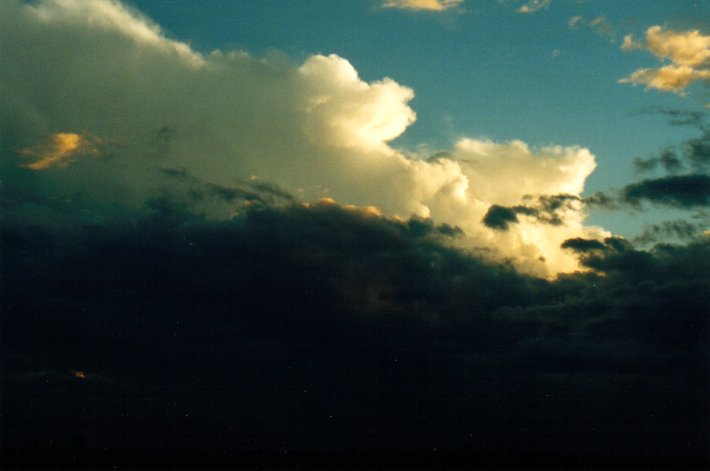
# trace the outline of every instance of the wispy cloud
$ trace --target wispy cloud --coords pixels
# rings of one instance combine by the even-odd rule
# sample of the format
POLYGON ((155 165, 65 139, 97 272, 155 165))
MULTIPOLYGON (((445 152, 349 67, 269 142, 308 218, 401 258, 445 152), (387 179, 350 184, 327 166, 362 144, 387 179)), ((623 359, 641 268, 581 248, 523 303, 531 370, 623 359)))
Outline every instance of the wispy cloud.
POLYGON ((583 17, 581 16, 572 16, 568 21, 568 28, 573 29, 577 27, 583 19, 583 17))
POLYGON ((631 34, 625 37, 621 47, 624 51, 647 50, 665 64, 657 68, 644 68, 638 69, 628 76, 620 80, 620 83, 628 83, 634 85, 645 85, 647 89, 653 89, 681 94, 685 94, 687 87, 696 82, 710 82, 710 35, 704 35, 697 30, 683 31, 667 30, 660 26, 651 26, 646 32, 645 41, 636 41, 631 34))
POLYGON ((569 19, 567 24, 570 29, 576 29, 580 27, 585 27, 591 29, 599 35, 606 38, 612 43, 616 42, 616 32, 612 23, 605 16, 600 16, 590 19, 586 19, 581 16, 574 16, 569 19))
POLYGON ((439 12, 452 9, 462 4, 464 0, 384 0, 382 4, 382 8, 394 8, 406 10, 425 11, 439 12))
POLYGON ((517 10, 518 13, 527 14, 535 13, 541 10, 548 8, 551 3, 551 0, 529 0, 528 2, 520 6, 517 10))

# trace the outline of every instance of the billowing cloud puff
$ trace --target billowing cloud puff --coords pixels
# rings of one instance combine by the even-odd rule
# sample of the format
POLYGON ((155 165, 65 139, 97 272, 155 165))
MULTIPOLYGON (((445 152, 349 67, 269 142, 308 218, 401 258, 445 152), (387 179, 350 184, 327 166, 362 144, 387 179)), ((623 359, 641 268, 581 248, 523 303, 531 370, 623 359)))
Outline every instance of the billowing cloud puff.
POLYGON ((413 91, 389 79, 371 84, 363 82, 354 68, 348 61, 336 55, 324 56, 316 55, 307 60, 298 70, 306 85, 309 103, 305 111, 308 113, 306 132, 318 142, 326 135, 329 139, 328 143, 334 147, 357 148, 368 150, 379 148, 383 151, 387 151, 385 143, 399 136, 416 118, 415 113, 406 105, 414 96, 413 91))
POLYGON ((704 36, 698 30, 683 32, 679 32, 671 30, 664 30, 659 26, 652 26, 647 31, 646 43, 648 50, 658 57, 670 59, 674 64, 694 67, 706 65, 710 57, 710 36, 704 36))
MULTIPOLYGON (((183 169, 199 181, 228 188, 253 176, 277 185, 307 202, 328 196, 339 204, 376 207, 388 217, 431 217, 434 221, 460 227, 466 232, 465 246, 486 248, 492 257, 510 260, 523 270, 544 276, 578 268, 576 256, 558 247, 564 240, 575 237, 599 238, 608 234, 585 227, 582 204, 560 207, 556 225, 524 214, 504 234, 481 223, 491 205, 514 206, 541 195, 581 195, 585 180, 595 167, 594 156, 585 148, 552 146, 535 149, 520 141, 499 143, 462 137, 451 150, 432 157, 406 154, 390 145, 417 117, 408 104, 414 91, 388 78, 370 83, 363 81, 349 61, 336 55, 313 55, 297 66, 279 54, 260 59, 238 51, 196 52, 185 44, 165 37, 158 27, 117 1, 46 0, 28 5, 14 0, 0 4, 0 105, 3 135, 12 136, 3 145, 2 171, 7 190, 19 195, 32 191, 49 200, 76 201, 75 195, 113 205, 139 205, 163 190, 163 169, 183 169), (24 178, 29 154, 35 157, 34 165, 64 167, 54 172, 38 172, 34 179, 24 178), (80 159, 76 156, 97 154, 100 141, 112 143, 110 158, 80 159)), ((460 2, 405 2, 410 5, 450 7, 460 2)), ((235 211, 221 211, 222 217, 230 217, 235 211)))
POLYGON ((622 83, 628 83, 636 85, 642 84, 649 88, 682 94, 688 86, 694 82, 710 80, 710 35, 706 36, 696 30, 684 31, 665 30, 660 26, 652 26, 647 30, 645 43, 634 40, 632 35, 627 35, 622 44, 622 49, 627 50, 646 49, 660 59, 671 63, 658 68, 643 68, 635 71, 627 77, 619 81, 622 83))
POLYGON ((382 8, 394 8, 410 10, 429 11, 439 12, 453 8, 463 3, 463 0, 384 0, 382 4, 382 8))

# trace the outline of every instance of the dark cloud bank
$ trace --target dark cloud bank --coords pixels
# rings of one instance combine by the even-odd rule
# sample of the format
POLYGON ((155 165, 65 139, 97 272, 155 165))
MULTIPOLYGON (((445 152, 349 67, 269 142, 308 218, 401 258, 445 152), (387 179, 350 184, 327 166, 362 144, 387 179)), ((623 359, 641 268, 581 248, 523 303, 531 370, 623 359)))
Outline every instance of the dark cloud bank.
POLYGON ((364 468, 398 464, 409 468, 477 463, 497 467, 606 465, 611 463, 632 467, 700 467, 708 455, 708 325, 710 290, 710 243, 707 238, 681 246, 659 245, 650 251, 638 251, 621 239, 566 241, 596 273, 566 275, 553 282, 535 279, 451 247, 460 231, 415 218, 401 223, 331 204, 299 205, 277 188, 259 182, 228 188, 200 184, 183 171, 171 170, 163 176, 187 185, 185 191, 162 192, 133 212, 105 206, 69 210, 55 202, 52 210, 67 213, 56 224, 32 215, 47 204, 4 186, 2 236, 2 441, 8 466, 64 465, 74 467, 118 464, 200 468, 218 464, 257 466, 360 464, 364 468), (194 209, 207 203, 231 206, 237 212, 230 220, 214 221, 194 209), (110 213, 110 217, 97 218, 86 214, 110 213))
POLYGON ((700 135, 685 141, 679 146, 665 148, 655 156, 644 159, 638 158, 634 159, 634 165, 639 172, 650 172, 661 169, 666 175, 644 179, 626 186, 622 190, 620 196, 621 202, 640 208, 642 202, 684 209, 693 209, 707 207, 710 203, 710 125, 706 124, 707 117, 706 113, 671 110, 656 110, 669 117, 670 125, 691 126, 700 130, 700 135))

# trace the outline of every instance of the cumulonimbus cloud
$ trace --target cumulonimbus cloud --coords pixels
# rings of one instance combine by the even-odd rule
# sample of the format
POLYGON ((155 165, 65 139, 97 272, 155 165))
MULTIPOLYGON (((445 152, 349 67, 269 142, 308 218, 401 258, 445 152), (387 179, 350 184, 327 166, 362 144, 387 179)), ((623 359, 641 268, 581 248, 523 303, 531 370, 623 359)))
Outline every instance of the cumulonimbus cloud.
MULTIPOLYGON (((525 216, 503 234, 480 223, 492 205, 516 206, 529 196, 566 194, 579 197, 596 161, 589 150, 574 146, 532 147, 520 141, 499 142, 463 137, 437 158, 406 153, 389 144, 417 118, 409 103, 415 92, 389 78, 366 83, 347 60, 334 54, 309 56, 300 66, 278 55, 259 59, 241 51, 198 52, 183 43, 164 37, 159 27, 117 1, 44 0, 30 5, 13 0, 0 5, 0 84, 0 106, 6 133, 13 136, 12 147, 4 151, 3 174, 33 171, 33 191, 57 193, 51 197, 69 197, 78 192, 95 200, 139 204, 156 191, 160 168, 183 168, 205 183, 227 186, 254 176, 278 185, 307 202, 327 197, 341 204, 376 207, 389 217, 431 217, 436 222, 460 227, 467 234, 466 245, 487 248, 493 256, 511 260, 522 270, 544 276, 579 268, 576 257, 558 246, 571 237, 604 237, 605 231, 585 226, 583 207, 568 208, 561 216, 561 224, 553 226, 525 216), (25 168, 28 153, 38 153, 51 136, 90 136, 113 144, 111 158, 73 159, 80 148, 87 152, 94 148, 85 144, 52 160, 59 171, 25 168)), ((436 2, 449 7, 454 2, 436 2)))
POLYGON ((688 86, 695 82, 710 82, 710 35, 703 35, 699 30, 681 31, 666 29, 660 26, 651 26, 646 32, 645 42, 636 41, 631 34, 625 37, 621 48, 627 51, 636 50, 646 50, 667 63, 657 68, 642 68, 635 71, 630 75, 620 80, 621 83, 628 83, 634 85, 645 85, 647 89, 652 89, 683 94, 688 86))

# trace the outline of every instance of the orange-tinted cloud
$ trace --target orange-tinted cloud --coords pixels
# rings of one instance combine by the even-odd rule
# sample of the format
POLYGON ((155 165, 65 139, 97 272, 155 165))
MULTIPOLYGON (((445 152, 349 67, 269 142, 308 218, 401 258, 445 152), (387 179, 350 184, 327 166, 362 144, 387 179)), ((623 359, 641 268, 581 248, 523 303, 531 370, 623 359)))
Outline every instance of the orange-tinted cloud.
POLYGON ((635 41, 632 35, 627 35, 622 45, 622 49, 627 51, 645 49, 663 61, 671 62, 658 68, 644 68, 636 70, 630 75, 620 80, 620 83, 629 83, 635 85, 643 84, 648 89, 652 89, 683 94, 688 86, 697 81, 710 81, 710 35, 703 35, 698 30, 686 31, 665 30, 660 26, 653 26, 647 29, 645 42, 635 41))
POLYGON ((88 134, 81 134, 60 132, 50 135, 45 143, 31 148, 25 148, 21 150, 21 155, 35 160, 22 166, 30 169, 39 171, 54 167, 64 168, 76 159, 79 155, 88 155, 94 157, 101 156, 98 147, 101 143, 99 139, 88 134))
POLYGON ((437 12, 447 10, 455 7, 463 3, 463 0, 385 0, 382 4, 382 8, 394 8, 410 10, 429 11, 433 11, 437 12))

